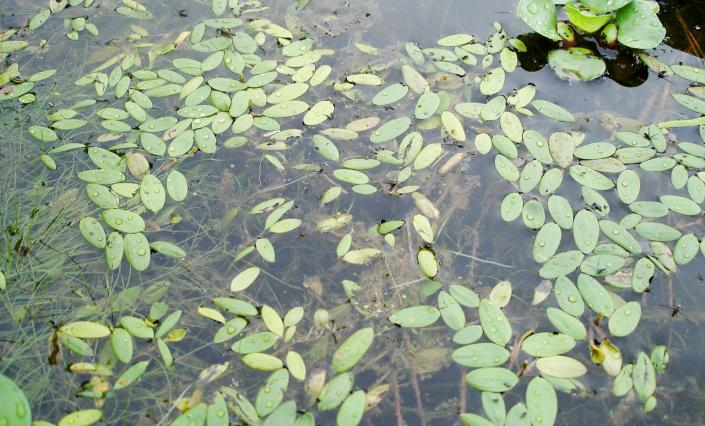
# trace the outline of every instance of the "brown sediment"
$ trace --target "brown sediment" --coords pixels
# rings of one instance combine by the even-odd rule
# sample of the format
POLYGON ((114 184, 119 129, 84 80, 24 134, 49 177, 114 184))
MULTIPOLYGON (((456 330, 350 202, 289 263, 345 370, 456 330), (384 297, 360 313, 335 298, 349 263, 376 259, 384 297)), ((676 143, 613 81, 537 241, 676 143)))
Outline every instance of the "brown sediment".
MULTIPOLYGON (((420 420, 420 424, 423 426, 427 425, 425 416, 420 388, 418 381, 418 377, 416 369, 416 361, 414 356, 409 356, 408 361, 410 370, 410 376, 411 382, 415 397, 417 405, 417 413, 420 420)), ((410 345, 408 334, 405 335, 405 340, 408 345, 410 345)))
POLYGON ((402 418, 401 408, 400 393, 399 389, 398 374, 395 368, 392 373, 392 386, 395 399, 395 413, 397 422, 397 426, 404 426, 403 417, 402 418))

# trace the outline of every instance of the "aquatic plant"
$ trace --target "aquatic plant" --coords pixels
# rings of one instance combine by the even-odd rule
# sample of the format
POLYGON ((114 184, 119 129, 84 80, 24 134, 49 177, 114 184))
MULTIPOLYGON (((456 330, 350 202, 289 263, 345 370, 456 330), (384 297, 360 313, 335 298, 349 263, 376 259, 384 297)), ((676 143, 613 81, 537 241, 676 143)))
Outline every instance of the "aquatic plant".
MULTIPOLYGON (((200 297, 196 307, 173 285, 140 283, 86 304, 51 331, 48 359, 84 381, 72 388, 79 401, 69 414, 55 415, 59 425, 119 422, 122 414, 103 409, 130 403, 130 392, 150 377, 189 367, 199 376, 178 389, 171 388, 160 423, 226 425, 232 416, 242 423, 314 425, 320 419, 353 426, 392 393, 399 408, 399 374, 374 366, 381 359, 412 366, 409 381, 417 394, 415 416, 427 421, 417 382, 418 374, 439 372, 447 360, 461 366, 465 383, 480 394, 482 411, 459 404, 463 424, 554 424, 558 415, 558 392, 571 393, 585 389, 580 378, 600 368, 611 378, 614 396, 636 395, 646 413, 655 409, 657 378, 669 361, 668 348, 657 343, 622 354, 624 338, 636 333, 644 315, 641 296, 651 288, 657 275, 669 276, 705 251, 697 221, 705 195, 705 149, 693 142, 669 143, 669 128, 696 126, 705 134, 703 117, 664 121, 616 131, 608 141, 589 141, 557 94, 542 94, 535 84, 509 85, 525 45, 498 25, 486 41, 464 32, 446 35, 429 48, 410 42, 388 62, 340 72, 335 50, 319 46, 318 40, 258 16, 266 11, 259 2, 211 1, 210 17, 164 41, 152 40, 144 27, 132 25, 126 39, 133 44, 84 73, 73 86, 85 99, 62 97, 26 129, 46 173, 74 173, 82 190, 65 193, 61 205, 82 204, 71 228, 85 240, 81 250, 104 255, 105 266, 91 265, 102 274, 156 273, 183 268, 189 280, 197 279, 189 262, 200 249, 177 241, 178 233, 237 228, 236 244, 203 257, 224 257, 222 264, 203 260, 212 287, 189 290, 200 297), (521 275, 539 281, 530 304, 517 297, 518 284, 502 278, 483 285, 471 274, 458 277, 451 267, 454 257, 492 263, 448 248, 440 237, 460 201, 443 202, 443 195, 462 187, 465 200, 475 187, 466 181, 439 192, 453 173, 464 177, 471 157, 494 166, 503 197, 493 198, 493 217, 502 218, 510 232, 526 232, 536 270, 521 275), (191 229, 178 228, 199 177, 211 177, 193 165, 197 159, 230 158, 235 169, 252 170, 283 183, 241 186, 246 195, 222 211, 217 224, 199 223, 191 229), (344 277, 337 291, 312 278, 293 285, 267 272, 276 262, 305 262, 307 254, 344 277), (406 208, 385 210, 382 221, 352 207, 364 197, 386 206, 405 201, 406 208), (289 185, 305 178, 316 184, 317 205, 297 205, 306 194, 286 192, 289 185), (513 320, 515 306, 534 306, 548 320, 534 326, 513 320), (661 177, 657 200, 645 199, 641 180, 651 172, 661 177), (324 302, 279 301, 304 288, 324 302), (223 358, 195 363, 194 346, 223 358), (315 234, 305 249, 287 250, 286 243, 315 234), (407 283, 395 283, 395 276, 412 276, 407 283), (168 258, 160 269, 152 259, 168 258)), ((56 70, 47 70, 23 80, 21 66, 12 64, 4 72, 6 101, 35 105, 56 70)), ((705 70, 687 65, 667 65, 645 56, 656 72, 677 75, 697 84, 672 98, 687 109, 703 115, 705 70)), ((19 254, 7 250, 2 295, 14 294, 23 283, 12 260, 19 254)), ((154 17, 144 4, 125 0, 115 12, 131 20, 154 17)), ((34 31, 63 9, 50 2, 49 11, 40 11, 28 24, 34 31)), ((225 200, 234 189, 232 172, 214 192, 225 200)), ((15 384, 1 389, 25 409, 25 397, 15 384)), ((373 58, 381 51, 362 42, 354 47, 373 58)), ((5 53, 20 52, 30 44, 5 44, 5 53)), ((18 423, 47 415, 25 410, 18 423)), ((447 408, 445 418, 458 414, 447 408)))
POLYGON ((517 6, 517 16, 536 32, 553 41, 560 41, 563 48, 555 49, 548 53, 548 62, 559 77, 567 79, 592 80, 601 77, 606 72, 606 65, 598 53, 583 47, 576 47, 576 30, 584 36, 591 37, 599 31, 598 40, 603 46, 613 49, 619 45, 633 49, 642 50, 656 48, 663 40, 667 32, 658 18, 659 6, 655 1, 641 0, 588 0, 568 1, 563 6, 563 10, 568 19, 567 22, 557 20, 557 7, 552 0, 520 0, 517 6))

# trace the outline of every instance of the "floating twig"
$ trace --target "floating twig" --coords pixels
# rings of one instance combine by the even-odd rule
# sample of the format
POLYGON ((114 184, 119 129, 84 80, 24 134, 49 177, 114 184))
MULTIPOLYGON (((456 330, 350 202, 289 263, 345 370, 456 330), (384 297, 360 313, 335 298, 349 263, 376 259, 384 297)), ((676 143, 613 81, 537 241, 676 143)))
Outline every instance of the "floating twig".
POLYGON ((447 250, 451 253, 456 255, 474 260, 478 262, 490 264, 495 265, 501 267, 512 269, 515 269, 514 266, 509 265, 490 260, 484 259, 481 258, 476 256, 470 255, 456 251, 452 250, 447 250))

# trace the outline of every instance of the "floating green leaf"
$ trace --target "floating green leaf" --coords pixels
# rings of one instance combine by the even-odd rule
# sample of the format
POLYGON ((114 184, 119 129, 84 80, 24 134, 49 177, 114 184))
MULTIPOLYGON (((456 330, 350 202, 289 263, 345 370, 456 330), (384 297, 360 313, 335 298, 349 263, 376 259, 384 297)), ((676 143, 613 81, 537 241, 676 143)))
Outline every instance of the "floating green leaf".
POLYGON ((444 291, 440 291, 438 297, 438 307, 442 318, 446 325, 452 329, 457 331, 463 328, 465 324, 465 315, 462 308, 456 300, 451 295, 444 291))
POLYGON ((493 367, 486 368, 479 368, 469 372, 466 376, 466 382, 473 388, 485 392, 505 392, 513 388, 518 382, 518 377, 511 371, 505 368, 493 367))
POLYGON ((558 410, 557 405, 557 395, 552 385, 546 379, 539 377, 535 377, 529 383, 526 389, 526 405, 529 418, 533 425, 553 425, 556 419, 558 410))
POLYGON ((250 353, 242 356, 242 362, 251 368, 262 371, 270 371, 277 370, 283 367, 283 362, 278 358, 272 355, 261 353, 250 353))
POLYGON ((520 0, 517 6, 517 16, 536 32, 552 40, 557 41, 561 38, 556 30, 556 20, 557 10, 552 0, 520 0))
POLYGON ((495 367, 504 364, 509 358, 510 354, 508 350, 501 346, 493 343, 476 343, 460 347, 453 352, 452 357, 455 362, 461 365, 473 368, 495 367))
POLYGON ((122 328, 119 327, 114 329, 110 338, 110 347, 113 353, 118 360, 124 363, 128 363, 132 359, 133 351, 133 343, 132 338, 128 332, 122 328))
POLYGON ((636 393, 642 401, 646 401, 655 391, 656 385, 656 375, 652 360, 643 352, 639 352, 636 362, 632 371, 632 376, 633 386, 636 393))
POLYGON ((566 356, 559 355, 536 359, 536 365, 541 373, 557 378, 565 378, 567 379, 580 377, 584 375, 587 371, 586 367, 581 363, 573 358, 568 357, 566 356))
POLYGON ((142 271, 146 270, 150 262, 150 247, 147 238, 141 233, 132 233, 124 236, 125 257, 130 265, 138 271, 142 271))
POLYGON ((73 412, 61 418, 58 423, 58 426, 88 426, 93 424, 99 421, 103 416, 102 410, 97 409, 87 409, 73 412))
POLYGON ((109 209, 102 212, 102 217, 106 224, 120 232, 128 233, 135 233, 145 231, 145 224, 143 219, 135 213, 126 210, 118 209, 109 209))
POLYGON ((548 57, 549 64, 556 74, 561 78, 568 80, 580 80, 587 81, 596 79, 602 76, 606 70, 606 64, 602 59, 591 55, 581 51, 557 49, 549 52, 548 57))
POLYGON ((641 315, 641 307, 638 302, 628 302, 616 309, 610 318, 609 323, 609 328, 611 335, 620 337, 631 334, 636 328, 639 322, 641 315))
POLYGON ((537 333, 526 338, 522 343, 522 350, 528 354, 535 357, 544 357, 563 354, 571 350, 575 345, 575 340, 572 338, 566 335, 555 333, 537 333))
POLYGON ((583 340, 587 334, 585 327, 580 320, 560 309, 549 307, 546 312, 549 320, 558 331, 577 340, 583 340))
POLYGON ((345 400, 352 389, 354 381, 354 376, 349 371, 338 375, 334 377, 324 385, 320 392, 318 399, 317 408, 321 411, 327 411, 336 408, 345 400))
POLYGON ((592 310, 599 314, 610 317, 615 309, 614 302, 611 296, 603 286, 594 278, 586 274, 580 274, 577 281, 577 286, 584 301, 592 310))
POLYGON ((479 309, 479 313, 481 325, 486 336, 497 345, 504 346, 510 341, 512 334, 511 326, 503 312, 488 299, 484 299, 480 301, 479 309))
POLYGON ((636 49, 650 49, 659 45, 666 35, 666 30, 662 25, 657 15, 656 11, 650 2, 643 0, 635 0, 618 10, 615 20, 618 30, 618 39, 621 44, 636 49))
POLYGON ((388 319, 393 323, 402 327, 408 327, 413 328, 424 327, 434 323, 440 316, 440 311, 432 306, 415 306, 413 307, 405 308, 390 315, 388 319))
POLYGON ((230 291, 240 291, 244 290, 250 286, 256 279, 259 275, 261 271, 259 267, 254 267, 254 266, 245 269, 239 273, 232 279, 230 287, 230 291))
POLYGON ((147 326, 143 320, 135 317, 129 316, 124 316, 119 319, 120 326, 126 330, 130 334, 135 337, 143 339, 150 339, 154 338, 154 333, 153 329, 147 326))

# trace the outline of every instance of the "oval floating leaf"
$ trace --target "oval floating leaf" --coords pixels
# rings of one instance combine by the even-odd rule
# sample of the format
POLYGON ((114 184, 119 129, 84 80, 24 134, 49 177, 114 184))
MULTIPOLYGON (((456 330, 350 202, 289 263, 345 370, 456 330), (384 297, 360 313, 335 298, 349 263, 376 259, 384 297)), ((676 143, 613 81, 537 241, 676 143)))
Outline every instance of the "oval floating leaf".
POLYGON ((573 358, 560 355, 554 356, 536 359, 536 365, 540 372, 549 376, 557 378, 563 378, 567 379, 580 377, 584 375, 587 371, 586 367, 581 363, 573 358))
POLYGON ((479 368, 470 372, 466 376, 466 382, 473 388, 485 392, 505 392, 513 388, 519 381, 518 377, 511 371, 505 368, 493 367, 486 368, 479 368))
POLYGON ((363 328, 354 333, 341 343, 339 347, 333 355, 332 360, 332 366, 333 370, 339 373, 345 372, 355 366, 364 355, 372 344, 374 337, 374 330, 371 328, 363 328))
POLYGON ((641 305, 637 302, 629 302, 616 309, 610 318, 608 324, 610 333, 614 336, 618 336, 619 337, 631 334, 636 328, 639 322, 641 315, 641 305))
POLYGON ((440 311, 432 306, 415 306, 413 307, 405 308, 390 315, 388 319, 393 323, 402 327, 408 327, 413 328, 424 327, 434 323, 440 316, 440 311))
POLYGON ((230 287, 230 291, 240 291, 244 290, 250 286, 256 279, 259 275, 261 271, 259 267, 252 266, 242 271, 232 279, 230 287))

